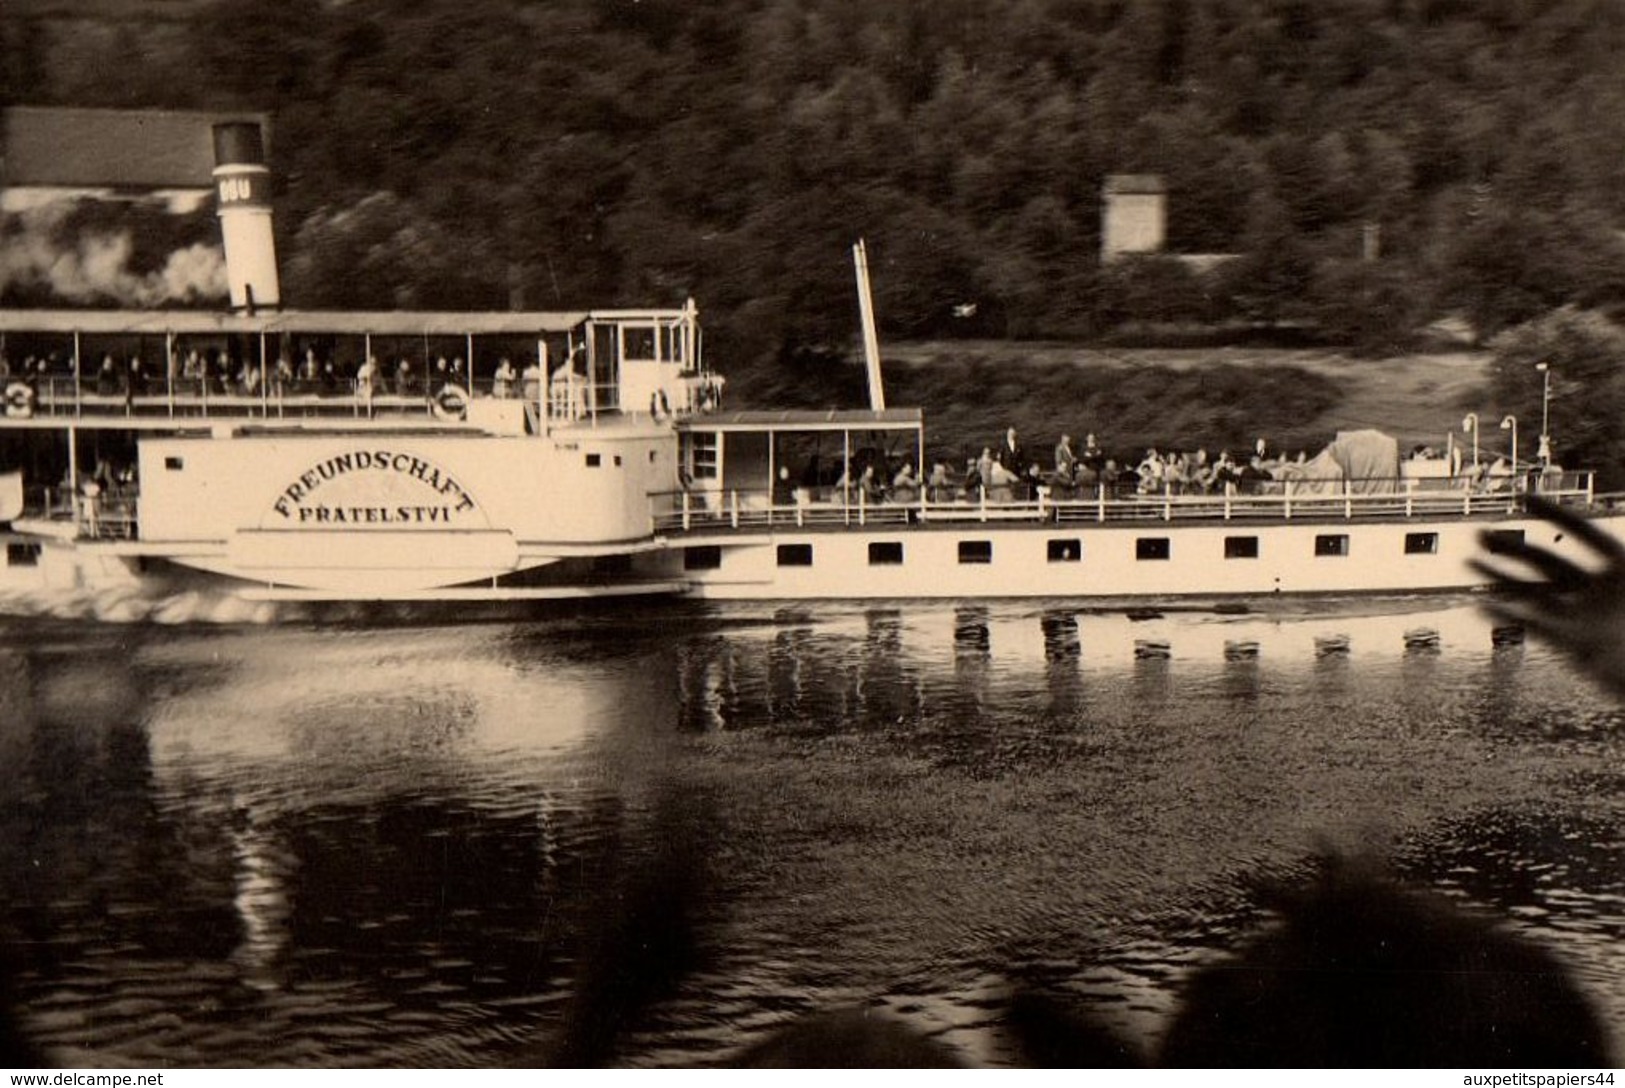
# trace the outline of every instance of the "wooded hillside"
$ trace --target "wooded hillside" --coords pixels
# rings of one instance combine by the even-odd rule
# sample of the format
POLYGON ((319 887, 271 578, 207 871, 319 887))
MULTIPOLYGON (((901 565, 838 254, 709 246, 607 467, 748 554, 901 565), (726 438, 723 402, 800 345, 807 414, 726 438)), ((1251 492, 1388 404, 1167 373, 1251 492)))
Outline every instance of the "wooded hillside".
POLYGON ((1307 322, 1333 340, 1379 351, 1399 348, 1412 328, 1444 313, 1465 313, 1483 336, 1567 302, 1605 311, 1625 306, 1625 64, 1625 5, 1608 0, 794 0, 221 0, 193 18, 115 18, 35 4, 0 13, 0 103, 271 110, 285 296, 303 306, 549 307, 702 301, 714 343, 733 367, 849 339, 856 323, 847 246, 868 237, 883 335, 1098 336, 1126 322, 1307 322), (1101 181, 1109 173, 1160 173, 1168 183, 1171 250, 1243 255, 1202 276, 1166 259, 1098 264, 1101 181), (1382 224, 1382 259, 1359 261, 1361 227, 1382 224))

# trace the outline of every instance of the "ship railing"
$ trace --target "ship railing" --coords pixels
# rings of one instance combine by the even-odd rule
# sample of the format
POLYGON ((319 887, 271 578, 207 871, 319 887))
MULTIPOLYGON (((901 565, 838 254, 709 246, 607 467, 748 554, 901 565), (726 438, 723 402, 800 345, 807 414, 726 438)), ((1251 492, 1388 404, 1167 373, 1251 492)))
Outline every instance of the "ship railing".
POLYGON ((876 498, 861 489, 797 488, 792 490, 695 488, 651 495, 655 531, 665 532, 850 527, 908 524, 1142 522, 1192 522, 1387 519, 1492 516, 1518 512, 1528 491, 1555 502, 1589 507, 1596 498, 1592 472, 1553 472, 1512 481, 1505 489, 1464 486, 1415 488, 1393 480, 1340 482, 1333 493, 1277 484, 1256 492, 1180 493, 1171 486, 1150 494, 1103 485, 1087 495, 1057 498, 1051 489, 1040 487, 1032 497, 1015 497, 1008 488, 976 488, 970 493, 930 487, 901 496, 876 498))
MULTIPOLYGON (((7 419, 156 418, 369 418, 432 417, 443 420, 461 417, 458 393, 465 400, 490 398, 514 400, 539 396, 540 385, 536 381, 485 379, 462 381, 380 378, 370 383, 349 379, 311 380, 272 380, 262 388, 198 378, 181 378, 114 390, 65 376, 8 383, 4 413, 7 419)), ((589 399, 584 390, 581 414, 587 414, 589 399)), ((601 411, 611 399, 605 395, 597 402, 601 411)))
POLYGON ((139 494, 134 484, 122 484, 109 489, 93 488, 45 487, 27 494, 25 508, 29 516, 73 527, 77 538, 92 540, 133 540, 139 536, 139 494))

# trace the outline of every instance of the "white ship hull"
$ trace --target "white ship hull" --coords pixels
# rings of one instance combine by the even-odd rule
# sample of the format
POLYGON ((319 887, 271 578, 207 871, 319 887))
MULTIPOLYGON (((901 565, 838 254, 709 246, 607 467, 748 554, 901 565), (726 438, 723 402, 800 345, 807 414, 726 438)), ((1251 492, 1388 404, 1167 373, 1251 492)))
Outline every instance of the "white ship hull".
MULTIPOLYGON (((1139 523, 1025 526, 918 527, 686 537, 670 561, 669 575, 686 579, 693 597, 716 600, 1061 598, 1094 601, 1248 598, 1311 594, 1384 594, 1472 590, 1487 583, 1468 563, 1483 554, 1481 530, 1521 533, 1526 541, 1569 555, 1572 543, 1550 525, 1530 517, 1460 518, 1376 522, 1327 520, 1209 524, 1139 523)), ((1599 519, 1609 531, 1625 540, 1625 513, 1599 519)))

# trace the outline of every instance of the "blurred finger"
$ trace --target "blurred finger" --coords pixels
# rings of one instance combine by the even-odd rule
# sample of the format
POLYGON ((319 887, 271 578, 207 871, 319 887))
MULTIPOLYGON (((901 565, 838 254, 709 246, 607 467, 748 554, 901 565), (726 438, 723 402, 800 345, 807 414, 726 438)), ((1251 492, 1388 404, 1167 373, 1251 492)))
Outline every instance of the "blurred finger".
POLYGON ((1554 585, 1566 588, 1576 587, 1589 581, 1593 576, 1573 563, 1543 547, 1481 532, 1480 544, 1492 554, 1522 562, 1533 568, 1554 585))
POLYGON ((1527 501, 1527 510, 1575 536, 1612 563, 1625 563, 1625 544, 1592 521, 1571 510, 1535 495, 1529 495, 1527 501))

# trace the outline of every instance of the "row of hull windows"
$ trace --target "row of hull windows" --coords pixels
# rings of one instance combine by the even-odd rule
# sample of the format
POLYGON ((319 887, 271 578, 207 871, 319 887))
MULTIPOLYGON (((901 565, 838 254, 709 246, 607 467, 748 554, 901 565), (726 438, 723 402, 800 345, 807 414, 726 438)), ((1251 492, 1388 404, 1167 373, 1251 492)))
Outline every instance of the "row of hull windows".
MULTIPOLYGON (((1138 537, 1135 542, 1135 556, 1138 561, 1163 561, 1172 559, 1172 542, 1170 537, 1138 537)), ((868 561, 871 566, 901 565, 905 559, 902 541, 873 541, 868 546, 868 561)), ((1046 545, 1048 561, 1054 563, 1080 562, 1084 556, 1080 538, 1051 538, 1046 545)), ((778 544, 777 565, 781 567, 813 567, 813 545, 809 543, 778 544)), ((984 540, 966 540, 958 542, 958 562, 963 565, 990 564, 993 560, 993 542, 984 540)), ((1228 560, 1256 559, 1261 555, 1258 536, 1226 536, 1222 555, 1228 560)), ((695 546, 685 550, 685 568, 689 570, 718 569, 721 564, 721 546, 695 546)), ((1315 537, 1314 555, 1318 557, 1346 557, 1352 555, 1349 534, 1320 534, 1315 537)), ((1439 534, 1435 532, 1406 533, 1403 550, 1405 555, 1425 555, 1438 553, 1439 534)), ((1498 530, 1490 534, 1519 544, 1523 539, 1523 530, 1498 530)))

